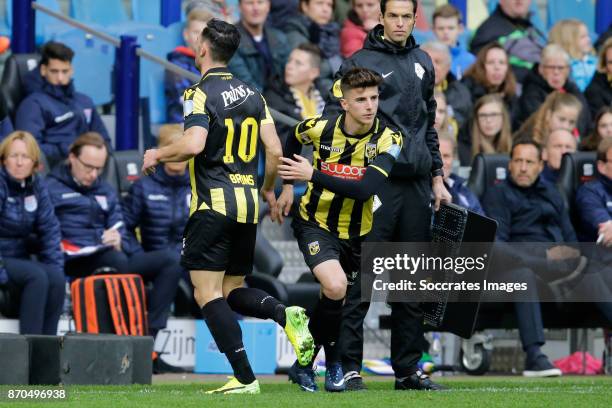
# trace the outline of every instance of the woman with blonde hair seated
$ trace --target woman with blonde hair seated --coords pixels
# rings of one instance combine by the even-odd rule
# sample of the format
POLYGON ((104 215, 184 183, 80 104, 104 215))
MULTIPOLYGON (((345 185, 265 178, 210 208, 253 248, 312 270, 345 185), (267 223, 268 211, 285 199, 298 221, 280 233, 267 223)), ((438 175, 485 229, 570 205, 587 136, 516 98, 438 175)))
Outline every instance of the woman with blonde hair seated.
POLYGON ((17 288, 21 294, 19 309, 20 334, 37 334, 56 335, 58 323, 62 310, 65 294, 64 259, 60 249, 60 227, 46 186, 36 174, 40 160, 40 150, 33 136, 29 132, 17 131, 8 135, 0 144, 0 158, 2 165, 0 169, 0 285, 8 284, 9 288, 17 288), (36 255, 38 260, 31 260, 30 255, 36 255))

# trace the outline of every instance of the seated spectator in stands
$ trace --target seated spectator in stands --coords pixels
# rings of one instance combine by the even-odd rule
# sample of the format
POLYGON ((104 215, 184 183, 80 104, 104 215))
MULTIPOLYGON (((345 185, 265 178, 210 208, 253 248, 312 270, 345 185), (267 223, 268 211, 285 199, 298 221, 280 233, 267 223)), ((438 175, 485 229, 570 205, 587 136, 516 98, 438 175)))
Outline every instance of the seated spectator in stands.
POLYGON ((287 23, 290 19, 299 15, 299 0, 271 0, 271 5, 270 12, 267 19, 267 24, 272 27, 282 31, 284 30, 287 23))
POLYGON ((211 14, 213 18, 216 18, 230 23, 234 23, 234 7, 228 6, 226 0, 191 0, 187 5, 185 9, 185 15, 189 15, 193 10, 200 10, 205 11, 211 14))
POLYGON ((612 106, 612 38, 604 43, 600 51, 598 60, 597 71, 585 92, 585 96, 592 116, 595 116, 600 109, 604 107, 608 107, 612 106))
POLYGON ((543 143, 547 135, 552 131, 560 128, 569 130, 574 133, 575 138, 579 136, 576 127, 580 113, 583 108, 581 101, 572 94, 555 91, 548 95, 537 111, 526 121, 523 124, 516 133, 517 135, 524 136, 531 138, 538 143, 543 143))
POLYGON ((570 76, 581 92, 584 92, 594 75, 596 70, 597 60, 588 30, 585 24, 578 20, 574 19, 565 19, 557 22, 552 28, 549 33, 549 43, 559 45, 570 55, 570 76))
POLYGON ((54 212, 46 185, 36 174, 40 157, 40 150, 33 136, 26 132, 19 131, 11 133, 0 145, 0 159, 2 163, 0 170, 0 285, 7 283, 18 288, 20 292, 19 318, 20 334, 35 334, 56 335, 59 318, 62 312, 65 294, 64 261, 60 248, 60 227, 54 212), (30 255, 37 255, 36 261, 31 259, 30 255))
POLYGON ((578 235, 581 241, 592 242, 597 242, 600 236, 603 241, 599 242, 607 247, 612 247, 612 137, 601 141, 597 150, 597 168, 598 172, 596 180, 584 184, 578 189, 575 202, 580 222, 578 226, 578 235))
POLYGON ((15 129, 29 131, 35 138, 51 166, 66 157, 69 147, 79 135, 89 131, 96 132, 102 136, 106 144, 110 147, 110 140, 106 129, 90 97, 76 91, 72 80, 73 72, 72 61, 74 54, 73 50, 61 43, 51 41, 42 46, 39 70, 40 75, 34 70, 29 78, 37 76, 41 77, 40 87, 26 97, 20 104, 16 114, 15 129))
POLYGON ((119 273, 128 273, 128 259, 122 251, 122 237, 126 234, 118 194, 110 184, 101 178, 108 156, 108 151, 102 137, 95 132, 88 132, 78 137, 70 147, 68 159, 50 173, 47 179, 50 196, 61 228, 62 242, 65 254, 65 272, 67 276, 78 277, 89 276, 100 268, 112 268, 119 273), (97 247, 97 251, 88 255, 72 254, 68 251, 71 247, 73 252, 86 247, 97 247))
POLYGON ((265 23, 270 9, 270 0, 239 0, 241 18, 237 26, 241 35, 240 46, 228 64, 230 71, 238 78, 262 92, 268 87, 270 78, 282 76, 291 49, 284 33, 271 27, 266 27, 265 23))
POLYGON ((595 151, 603 139, 612 139, 612 106, 606 106, 608 107, 603 107, 595 117, 595 128, 589 137, 584 139, 581 144, 580 149, 586 151, 595 151))
POLYGON ((551 92, 556 91, 572 94, 579 99, 585 109, 582 109, 577 123, 577 127, 581 135, 587 134, 590 129, 590 114, 586 107, 588 106, 584 96, 573 82, 569 78, 569 68, 570 58, 566 51, 558 45, 551 44, 546 46, 542 53, 542 62, 534 67, 526 78, 523 84, 523 91, 519 101, 519 111, 517 119, 519 124, 526 120, 539 108, 546 98, 551 92))
MULTIPOLYGON (((318 79, 320 71, 320 62, 321 58, 319 49, 313 44, 306 43, 300 45, 292 51, 285 67, 284 80, 275 80, 264 94, 268 106, 299 121, 321 114, 325 106, 324 96, 328 90, 321 88, 318 79)), ((277 121, 276 125, 278 134, 283 142, 294 128, 277 121)))
POLYGON ((457 124, 455 120, 449 116, 448 111, 448 107, 446 102, 446 98, 443 92, 439 90, 434 90, 434 98, 436 102, 436 116, 434 124, 434 128, 438 133, 439 136, 444 135, 452 136, 451 137, 456 140, 458 133, 458 128, 457 124))
MULTIPOLYGON (((526 244, 522 249, 501 244, 496 247, 501 250, 493 259, 500 264, 491 266, 500 274, 499 279, 525 283, 531 290, 522 296, 529 296, 529 301, 515 301, 514 305, 523 349, 527 354, 523 375, 529 377, 540 377, 561 376, 561 371, 553 366, 540 349, 545 342, 540 305, 537 289, 536 275, 545 282, 560 282, 584 271, 582 282, 598 283, 588 288, 596 298, 612 297, 609 290, 610 276, 600 275, 598 270, 589 267, 589 279, 585 270, 585 259, 578 250, 566 244, 577 242, 564 200, 555 186, 542 181, 539 176, 543 168, 542 155, 539 145, 532 141, 517 140, 512 148, 508 178, 495 186, 486 193, 483 204, 486 214, 498 222, 496 241, 503 242, 543 243, 533 246, 533 252, 526 251, 526 244), (569 266, 563 269, 557 268, 560 260, 569 266), (548 246, 544 253, 541 245, 548 246), (501 264, 505 272, 499 272, 501 264)), ((612 323, 612 308, 610 303, 597 303, 598 307, 608 320, 612 323)))
POLYGON ((474 103, 483 96, 488 94, 497 93, 502 95, 507 108, 510 113, 513 124, 518 108, 517 86, 514 74, 510 67, 507 54, 503 47, 497 43, 491 43, 482 48, 478 53, 476 61, 465 73, 462 82, 467 87, 471 94, 472 103, 474 103))
POLYGON ((510 57, 510 63, 518 82, 522 83, 531 68, 540 61, 540 54, 546 43, 546 36, 537 29, 531 21, 530 10, 531 0, 520 1, 514 0, 500 0, 496 9, 478 28, 472 40, 470 51, 476 55, 486 44, 497 42, 503 45, 510 57))
POLYGON ((439 7, 434 11, 432 19, 433 23, 432 28, 437 40, 448 46, 451 54, 451 68, 450 70, 457 79, 461 80, 464 74, 471 65, 476 61, 476 57, 471 53, 465 49, 463 45, 459 44, 459 37, 463 32, 464 29, 461 12, 451 4, 446 4, 439 7))
POLYGON ((301 14, 297 17, 290 20, 286 27, 286 33, 291 49, 295 48, 302 43, 312 43, 318 46, 321 51, 322 58, 321 71, 320 77, 322 86, 326 89, 331 88, 334 73, 339 69, 342 62, 342 58, 340 52, 340 26, 337 22, 333 21, 333 0, 300 0, 300 8, 301 14))
POLYGON ((369 31, 379 24, 379 17, 381 12, 380 7, 380 2, 377 0, 351 0, 352 7, 348 14, 343 26, 340 39, 342 57, 346 58, 350 57, 353 53, 363 48, 364 42, 369 31))
POLYGON ((479 214, 484 215, 484 212, 478 199, 472 191, 465 185, 466 180, 452 173, 454 160, 456 155, 456 142, 454 138, 447 135, 439 135, 439 147, 441 156, 443 161, 444 179, 444 183, 452 198, 452 202, 479 214))
POLYGON ((441 90, 445 95, 447 103, 450 107, 449 112, 450 117, 454 118, 460 128, 468 121, 472 113, 472 105, 470 93, 466 86, 459 82, 450 70, 451 62, 451 56, 447 45, 436 41, 426 43, 420 48, 424 51, 428 53, 432 60, 435 72, 435 89, 441 90))
MULTIPOLYGON (((202 9, 194 9, 188 14, 186 23, 183 32, 183 38, 186 46, 177 46, 167 57, 168 61, 184 69, 200 76, 201 74, 195 63, 195 54, 198 50, 199 38, 208 21, 212 18, 212 14, 202 9)), ((164 90, 167 103, 167 121, 171 123, 183 123, 183 94, 186 88, 192 85, 193 81, 189 79, 169 71, 165 71, 164 86, 164 90)))
MULTIPOLYGON (((123 205, 123 212, 127 233, 122 245, 124 251, 129 257, 128 265, 129 271, 143 276, 144 280, 153 282, 153 289, 147 298, 149 327, 150 335, 155 337, 159 331, 165 328, 171 305, 176 295, 179 280, 184 272, 179 262, 182 247, 183 231, 188 219, 191 194, 189 175, 186 170, 186 162, 160 164, 153 175, 149 177, 142 177, 133 183, 123 205), (140 229, 140 244, 136 238, 136 228, 140 229)), ((159 147, 164 147, 183 136, 182 124, 160 126, 159 147)), ((170 366, 158 357, 154 362, 154 369, 156 373, 177 371, 175 367, 170 366)))
POLYGON ((572 153, 577 151, 577 142, 571 131, 567 129, 560 128, 551 131, 545 140, 542 152, 544 163, 544 168, 540 176, 542 180, 550 183, 554 185, 557 183, 559 172, 561 165, 562 158, 565 153, 572 153))
POLYGON ((480 153, 488 154, 497 153, 509 153, 512 143, 512 137, 509 114, 500 95, 496 94, 489 94, 479 99, 476 103, 474 110, 474 115, 468 123, 461 129, 458 139, 458 145, 459 159, 462 166, 470 166, 473 158, 480 153))

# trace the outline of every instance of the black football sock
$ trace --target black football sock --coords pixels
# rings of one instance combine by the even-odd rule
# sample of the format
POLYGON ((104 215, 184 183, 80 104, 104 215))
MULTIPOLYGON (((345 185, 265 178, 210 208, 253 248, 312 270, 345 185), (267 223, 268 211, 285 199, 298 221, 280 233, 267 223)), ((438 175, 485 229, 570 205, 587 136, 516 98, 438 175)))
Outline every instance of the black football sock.
POLYGON ((232 290, 227 298, 227 302, 234 311, 242 315, 263 319, 272 319, 282 327, 286 326, 285 306, 275 298, 264 291, 256 288, 237 288, 232 290))
POLYGON ((336 345, 339 334, 342 312, 343 299, 337 300, 333 300, 328 298, 322 294, 314 310, 309 323, 309 329, 315 341, 315 345, 324 347, 326 355, 326 363, 339 361, 339 354, 336 345))
POLYGON ((234 375, 239 382, 246 385, 251 383, 256 379, 249 362, 243 345, 241 329, 232 310, 224 298, 218 298, 209 302, 202 307, 202 312, 203 316, 219 350, 226 355, 234 371, 234 375))

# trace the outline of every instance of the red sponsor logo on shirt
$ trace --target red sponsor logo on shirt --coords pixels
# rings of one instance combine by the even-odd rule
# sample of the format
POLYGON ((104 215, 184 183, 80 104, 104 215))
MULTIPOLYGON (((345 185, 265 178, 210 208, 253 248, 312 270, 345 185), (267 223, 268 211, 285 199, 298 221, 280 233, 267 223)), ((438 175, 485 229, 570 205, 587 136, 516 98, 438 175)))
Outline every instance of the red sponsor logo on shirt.
POLYGON ((349 180, 361 180, 366 172, 366 167, 346 165, 345 164, 321 162, 321 172, 336 177, 338 177, 349 180))

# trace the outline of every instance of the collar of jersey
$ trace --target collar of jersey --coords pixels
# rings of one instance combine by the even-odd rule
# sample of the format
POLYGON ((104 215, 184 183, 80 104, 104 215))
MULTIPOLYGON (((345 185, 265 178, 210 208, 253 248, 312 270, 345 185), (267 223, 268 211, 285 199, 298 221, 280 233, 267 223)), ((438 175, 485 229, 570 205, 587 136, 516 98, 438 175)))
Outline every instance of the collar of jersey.
POLYGON ((379 127, 379 119, 380 118, 376 117, 372 127, 366 132, 362 134, 355 135, 351 135, 346 132, 344 124, 345 122, 345 117, 346 113, 342 113, 339 117, 336 124, 340 129, 343 134, 349 139, 355 139, 359 140, 372 134, 377 132, 379 127))
POLYGON ((207 70, 203 76, 203 80, 204 79, 209 76, 214 75, 232 75, 229 71, 227 67, 216 67, 214 68, 207 70))

